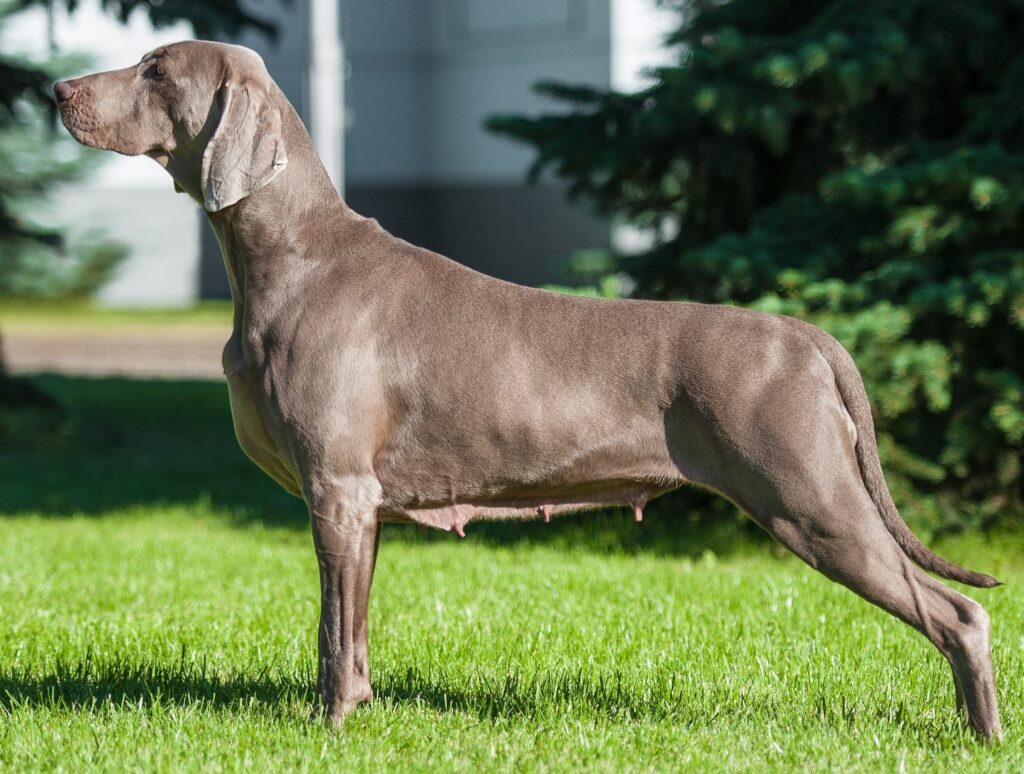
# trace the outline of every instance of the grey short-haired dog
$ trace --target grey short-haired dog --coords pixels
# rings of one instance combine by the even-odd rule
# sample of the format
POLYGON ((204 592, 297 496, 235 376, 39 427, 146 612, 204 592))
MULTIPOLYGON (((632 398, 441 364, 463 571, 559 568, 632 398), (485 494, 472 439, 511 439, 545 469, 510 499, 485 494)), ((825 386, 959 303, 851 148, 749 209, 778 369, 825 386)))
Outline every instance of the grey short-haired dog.
POLYGON ((958 704, 972 727, 986 739, 1001 738, 986 611, 921 570, 982 588, 998 585, 994 578, 964 569, 930 552, 903 523, 883 479, 867 395, 852 359, 828 334, 798 320, 722 306, 570 297, 498 281, 394 237, 347 207, 331 184, 299 118, 254 51, 231 45, 192 41, 156 49, 132 67, 57 83, 54 88, 64 125, 80 143, 129 155, 147 155, 168 170, 176 187, 203 205, 222 248, 234 299, 234 328, 222 356, 238 441, 257 466, 308 504, 321 579, 318 688, 327 717, 336 724, 359 703, 371 699, 367 630, 369 595, 382 522, 412 522, 462 534, 468 521, 496 517, 534 518, 614 504, 632 507, 638 520, 648 499, 690 482, 721 492, 808 564, 922 632, 952 665, 958 704))

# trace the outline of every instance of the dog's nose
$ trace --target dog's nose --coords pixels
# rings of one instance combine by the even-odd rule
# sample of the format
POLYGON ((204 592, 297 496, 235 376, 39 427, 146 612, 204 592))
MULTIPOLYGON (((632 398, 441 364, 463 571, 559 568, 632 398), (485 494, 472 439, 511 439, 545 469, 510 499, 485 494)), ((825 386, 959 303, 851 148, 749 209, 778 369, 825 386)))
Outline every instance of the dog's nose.
POLYGON ((72 98, 76 92, 75 81, 69 80, 65 81, 58 81, 53 88, 54 94, 58 103, 62 103, 66 102, 72 98))

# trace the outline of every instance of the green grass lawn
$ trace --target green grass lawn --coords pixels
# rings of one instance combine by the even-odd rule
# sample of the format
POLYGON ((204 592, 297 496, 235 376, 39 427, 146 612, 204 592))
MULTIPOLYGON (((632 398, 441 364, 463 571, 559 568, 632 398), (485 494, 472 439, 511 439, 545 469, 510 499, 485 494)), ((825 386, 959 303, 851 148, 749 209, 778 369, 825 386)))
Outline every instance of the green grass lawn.
POLYGON ((1024 682, 1024 541, 1014 536, 952 539, 938 546, 946 555, 1006 580, 1004 588, 971 594, 986 605, 994 620, 994 653, 1007 742, 991 750, 968 736, 955 715, 950 670, 923 638, 765 543, 661 512, 634 528, 626 511, 547 525, 470 526, 468 539, 386 528, 372 600, 371 647, 377 701, 355 712, 338 735, 307 719, 312 701, 318 596, 315 562, 302 504, 279 491, 236 450, 222 384, 47 378, 42 383, 70 405, 75 434, 49 450, 0 454, 0 767, 15 771, 39 769, 368 770, 447 769, 1005 771, 1024 770, 1021 734, 1024 682))

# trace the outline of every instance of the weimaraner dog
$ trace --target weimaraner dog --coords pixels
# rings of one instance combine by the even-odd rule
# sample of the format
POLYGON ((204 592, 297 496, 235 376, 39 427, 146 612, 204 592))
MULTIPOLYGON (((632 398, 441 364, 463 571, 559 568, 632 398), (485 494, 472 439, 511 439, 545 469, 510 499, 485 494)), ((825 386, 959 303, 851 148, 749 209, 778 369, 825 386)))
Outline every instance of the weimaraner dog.
POLYGON ((880 467, 871 412, 859 372, 845 350, 824 331, 798 320, 724 306, 572 297, 502 282, 404 242, 350 209, 335 191, 297 114, 254 52, 238 46, 192 41, 159 48, 131 67, 56 83, 54 89, 65 127, 83 145, 153 158, 172 175, 175 187, 202 204, 222 248, 234 300, 234 326, 222 357, 239 444, 261 469, 308 505, 321 582, 318 689, 326 716, 336 725, 358 704, 371 699, 367 627, 370 589, 382 522, 409 522, 463 534, 467 522, 492 518, 534 518, 615 504, 630 507, 638 521, 649 499, 690 482, 724 494, 805 562, 923 633, 952 665, 958 705, 974 729, 988 740, 1001 737, 989 640, 990 620, 981 606, 920 570, 981 588, 998 582, 938 557, 911 534, 892 501, 880 467))

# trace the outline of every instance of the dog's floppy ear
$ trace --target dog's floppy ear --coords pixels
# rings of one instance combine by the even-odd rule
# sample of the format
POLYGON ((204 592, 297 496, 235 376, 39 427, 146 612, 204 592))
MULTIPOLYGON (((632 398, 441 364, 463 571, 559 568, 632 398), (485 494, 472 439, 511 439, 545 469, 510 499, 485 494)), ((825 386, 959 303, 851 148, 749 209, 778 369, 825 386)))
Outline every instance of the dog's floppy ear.
POLYGON ((235 82, 227 81, 221 87, 217 96, 220 112, 219 123, 203 154, 201 170, 201 184, 206 211, 216 212, 237 202, 268 184, 288 164, 282 136, 282 122, 281 111, 269 104, 268 95, 263 87, 252 81, 235 82))

